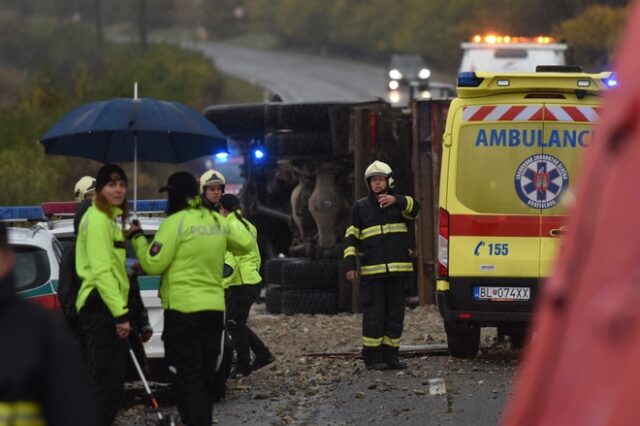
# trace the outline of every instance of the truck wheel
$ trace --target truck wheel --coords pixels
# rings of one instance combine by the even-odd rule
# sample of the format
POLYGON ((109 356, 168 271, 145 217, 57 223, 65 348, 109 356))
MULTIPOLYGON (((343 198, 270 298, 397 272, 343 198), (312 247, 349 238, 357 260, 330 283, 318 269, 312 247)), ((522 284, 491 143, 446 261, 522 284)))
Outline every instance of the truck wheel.
POLYGON ((267 135, 266 142, 267 148, 277 145, 277 155, 284 157, 299 157, 303 158, 316 157, 330 157, 333 151, 331 134, 324 132, 305 133, 285 132, 277 132, 267 135))
POLYGON ((282 266, 282 285, 286 290, 295 289, 311 289, 324 291, 337 289, 338 285, 338 263, 336 259, 324 258, 326 259, 304 259, 288 263, 282 266))
POLYGON ((282 288, 280 285, 272 284, 268 286, 266 291, 265 306, 267 312, 273 314, 280 314, 282 311, 282 288))
POLYGON ((338 296, 336 292, 327 292, 307 291, 289 290, 287 289, 282 292, 282 313, 289 315, 300 313, 305 314, 326 314, 331 315, 337 313, 338 300, 338 296))
POLYGON ((204 113, 205 117, 215 125, 225 136, 232 137, 241 137, 254 136, 261 137, 265 132, 265 104, 257 103, 249 103, 247 104, 226 105, 212 106, 205 109, 204 113))
POLYGON ((269 259, 265 262, 264 273, 264 277, 263 281, 267 284, 282 284, 282 268, 285 264, 300 260, 303 258, 287 257, 277 257, 269 259))
POLYGON ((445 321, 445 329, 447 336, 447 343, 450 355, 456 358, 474 358, 478 351, 480 342, 480 333, 481 329, 478 325, 466 323, 454 322, 445 321))
POLYGON ((331 129, 331 114, 333 110, 347 106, 343 103, 329 102, 320 102, 318 103, 296 103, 282 104, 278 106, 278 129, 287 129, 295 131, 312 132, 329 132, 331 129))

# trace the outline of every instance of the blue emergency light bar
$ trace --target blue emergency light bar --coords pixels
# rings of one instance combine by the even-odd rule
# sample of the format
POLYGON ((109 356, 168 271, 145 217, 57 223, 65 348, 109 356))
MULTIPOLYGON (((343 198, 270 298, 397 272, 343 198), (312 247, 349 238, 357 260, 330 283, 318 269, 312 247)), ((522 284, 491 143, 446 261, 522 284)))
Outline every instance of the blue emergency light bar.
POLYGON ((616 74, 611 74, 611 76, 605 79, 603 79, 604 82, 607 87, 612 89, 618 87, 618 82, 616 74))
POLYGON ((459 87, 478 87, 483 82, 484 78, 481 78, 476 75, 475 72, 462 72, 458 74, 457 85, 459 87))
MULTIPOLYGON (((165 212, 167 209, 167 200, 162 199, 160 200, 137 200, 137 212, 165 212)), ((129 207, 132 211, 134 207, 133 205, 133 201, 129 201, 129 207)))
POLYGON ((6 207, 0 207, 0 221, 42 221, 46 220, 46 219, 40 206, 8 206, 6 207))

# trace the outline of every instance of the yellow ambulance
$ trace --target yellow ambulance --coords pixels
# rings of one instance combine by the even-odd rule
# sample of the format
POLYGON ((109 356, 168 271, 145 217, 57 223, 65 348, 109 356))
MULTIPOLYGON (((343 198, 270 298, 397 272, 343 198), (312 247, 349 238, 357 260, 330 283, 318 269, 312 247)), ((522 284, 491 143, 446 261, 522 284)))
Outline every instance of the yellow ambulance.
POLYGON ((504 73, 470 72, 460 73, 458 80, 458 97, 452 101, 448 112, 443 143, 439 193, 439 217, 437 301, 445 326, 449 351, 452 356, 466 358, 475 356, 479 348, 481 327, 498 327, 498 335, 510 340, 513 345, 522 344, 541 280, 548 276, 553 261, 560 250, 561 236, 566 232, 565 213, 579 174, 580 159, 592 141, 594 128, 600 114, 603 91, 616 86, 615 76, 610 73, 586 74, 577 67, 563 66, 547 66, 530 73, 504 73))

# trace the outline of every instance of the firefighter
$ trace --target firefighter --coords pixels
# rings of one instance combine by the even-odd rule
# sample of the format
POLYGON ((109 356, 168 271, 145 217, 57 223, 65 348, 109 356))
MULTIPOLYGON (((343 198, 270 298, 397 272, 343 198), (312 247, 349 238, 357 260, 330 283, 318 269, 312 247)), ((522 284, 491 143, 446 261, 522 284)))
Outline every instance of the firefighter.
POLYGON ((219 211, 219 201, 225 190, 226 181, 224 175, 220 172, 211 168, 200 176, 200 189, 204 206, 217 212, 219 211))
POLYGON ((409 254, 409 245, 408 222, 415 220, 421 206, 412 197, 398 194, 393 190, 394 185, 391 166, 379 161, 375 161, 366 168, 364 177, 369 189, 368 196, 356 201, 352 208, 349 225, 346 231, 344 256, 346 278, 353 283, 359 276, 361 280, 361 301, 363 309, 363 358, 367 368, 375 370, 406 368, 406 364, 399 361, 398 354, 404 319, 404 285, 414 269, 409 254), (361 253, 360 268, 359 273, 357 267, 357 253, 361 253))
POLYGON ((126 251, 123 231, 117 220, 127 216, 128 206, 126 195, 127 185, 127 176, 121 168, 113 164, 106 164, 99 169, 96 180, 96 194, 91 205, 80 221, 76 246, 76 271, 82 282, 76 300, 76 307, 85 344, 87 357, 97 399, 100 403, 101 415, 101 425, 111 425, 124 399, 124 386, 128 353, 127 340, 131 331, 128 302, 130 286, 125 266, 126 251))
POLYGON ((128 235, 142 267, 148 274, 161 274, 160 296, 164 310, 164 328, 162 337, 170 370, 174 373, 178 408, 183 423, 192 426, 210 426, 212 421, 212 409, 217 389, 215 378, 224 329, 224 318, 225 304, 222 284, 224 257, 226 249, 240 255, 248 253, 253 246, 253 239, 246 233, 239 233, 234 227, 229 227, 222 216, 203 207, 195 177, 186 172, 178 172, 171 175, 166 186, 160 189, 168 192, 168 204, 167 217, 162 223, 151 244, 147 242, 138 223, 133 223, 128 235))
POLYGON ((16 296, 15 279, 12 270, 16 263, 16 253, 9 247, 6 226, 0 221, 0 344, 3 348, 0 352, 0 425, 27 425, 80 426, 97 424, 97 409, 81 358, 70 335, 60 317, 16 296))
POLYGON ((227 328, 232 339, 237 358, 235 369, 231 372, 230 377, 235 378, 247 376, 252 372, 274 362, 274 358, 269 350, 261 340, 247 325, 247 321, 251 307, 259 295, 262 287, 262 279, 259 273, 261 259, 257 241, 257 231, 254 225, 242 216, 239 198, 232 194, 224 194, 220 199, 220 210, 222 215, 226 217, 229 227, 236 227, 239 232, 249 234, 253 241, 251 253, 240 256, 235 256, 228 251, 225 257, 225 262, 232 267, 233 272, 223 280, 227 311, 227 328), (251 363, 251 350, 255 355, 254 363, 251 363))

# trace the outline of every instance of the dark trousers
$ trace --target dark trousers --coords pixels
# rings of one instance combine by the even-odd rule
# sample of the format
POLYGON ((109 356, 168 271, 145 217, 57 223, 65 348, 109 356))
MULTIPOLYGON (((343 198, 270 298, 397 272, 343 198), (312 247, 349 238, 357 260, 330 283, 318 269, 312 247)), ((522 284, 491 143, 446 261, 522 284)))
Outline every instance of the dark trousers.
POLYGON ((213 403, 216 396, 216 364, 221 351, 222 337, 224 329, 224 311, 204 311, 192 313, 183 313, 172 310, 166 310, 164 314, 164 324, 163 339, 165 347, 165 354, 169 367, 175 368, 174 382, 176 390, 178 410, 184 424, 190 426, 210 426, 212 422, 213 403))
POLYGON ((250 353, 252 350, 256 355, 256 357, 267 357, 270 352, 257 335, 247 326, 247 322, 251 307, 256 300, 261 291, 262 285, 237 285, 228 287, 225 292, 227 323, 227 329, 232 339, 234 349, 237 354, 237 361, 238 365, 248 366, 251 360, 250 353))
POLYGON ((363 312, 363 337, 374 339, 380 339, 386 337, 392 339, 399 339, 402 333, 403 327, 405 304, 405 297, 404 284, 407 277, 383 277, 379 278, 362 280, 360 293, 363 312))
POLYGON ((102 426, 108 426, 112 425, 118 410, 124 402, 124 384, 125 380, 128 350, 126 340, 120 339, 117 335, 113 316, 95 290, 89 297, 85 305, 79 313, 79 322, 83 335, 84 342, 86 346, 86 355, 100 416, 102 426))

